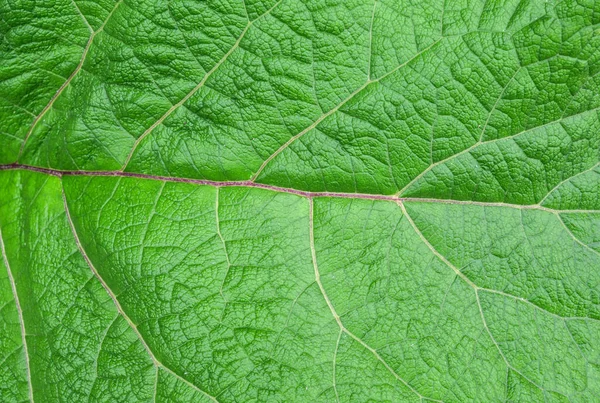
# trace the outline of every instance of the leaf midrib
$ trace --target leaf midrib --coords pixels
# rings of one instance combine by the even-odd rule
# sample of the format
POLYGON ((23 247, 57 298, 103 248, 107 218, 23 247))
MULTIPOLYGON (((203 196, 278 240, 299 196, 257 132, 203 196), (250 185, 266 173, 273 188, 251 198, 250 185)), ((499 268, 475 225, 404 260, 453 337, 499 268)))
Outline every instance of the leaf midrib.
MULTIPOLYGON (((333 192, 314 192, 254 182, 250 180, 240 181, 219 181, 178 177, 173 177, 119 171, 84 171, 60 170, 29 165, 15 163, 11 164, 0 165, 0 171, 7 170, 23 170, 41 173, 61 178, 71 176, 135 178, 139 179, 191 184, 218 187, 243 187, 261 189, 282 193, 292 194, 300 197, 313 198, 325 197, 338 198, 376 200, 396 202, 414 202, 469 205, 488 207, 504 207, 508 208, 546 211, 554 214, 561 213, 600 213, 600 209, 556 209, 545 207, 541 203, 531 204, 520 204, 500 202, 489 202, 479 201, 435 198, 405 197, 394 195, 363 193, 333 192)), ((599 162, 591 168, 572 176, 574 177, 589 171, 600 164, 599 162)), ((567 178, 560 183, 564 183, 571 178, 567 178)))
MULTIPOLYGON (((376 350, 371 347, 345 327, 336 311, 321 282, 316 259, 316 252, 314 248, 313 219, 313 201, 317 197, 361 198, 396 202, 402 211, 404 217, 408 220, 416 234, 429 249, 474 290, 477 298, 479 291, 496 293, 522 301, 546 312, 543 308, 521 297, 494 290, 481 287, 475 284, 431 245, 418 228, 404 207, 404 202, 416 202, 472 205, 542 210, 554 214, 560 219, 560 210, 555 210, 537 205, 522 205, 438 199, 401 198, 396 196, 364 194, 316 192, 309 192, 260 184, 251 181, 235 182, 222 182, 179 178, 161 177, 117 171, 100 172, 90 171, 61 171, 18 164, 0 165, 0 170, 26 170, 43 173, 61 178, 65 176, 101 176, 132 177, 141 179, 180 182, 204 185, 211 185, 217 188, 231 186, 259 188, 302 196, 307 198, 310 205, 310 242, 316 281, 326 302, 335 320, 340 328, 340 334, 345 333, 374 355, 395 378, 406 386, 422 399, 427 399, 417 391, 389 366, 376 350)), ((88 264, 95 277, 99 280, 112 299, 118 312, 133 330, 149 355, 156 369, 162 368, 192 388, 216 402, 217 398, 209 394, 158 361, 136 326, 123 310, 115 295, 95 269, 79 239, 70 215, 66 199, 63 191, 63 200, 65 207, 65 213, 74 238, 80 252, 88 264)), ((487 326, 481 305, 478 303, 483 325, 501 355, 509 370, 515 371, 535 386, 541 388, 508 362, 487 326)), ((563 320, 572 319, 596 320, 592 318, 568 318, 549 312, 553 316, 563 320)), ((567 229, 567 231, 576 242, 583 244, 567 229)), ((580 210, 580 212, 595 212, 600 210, 580 210)), ((576 210, 561 210, 571 212, 576 210)))

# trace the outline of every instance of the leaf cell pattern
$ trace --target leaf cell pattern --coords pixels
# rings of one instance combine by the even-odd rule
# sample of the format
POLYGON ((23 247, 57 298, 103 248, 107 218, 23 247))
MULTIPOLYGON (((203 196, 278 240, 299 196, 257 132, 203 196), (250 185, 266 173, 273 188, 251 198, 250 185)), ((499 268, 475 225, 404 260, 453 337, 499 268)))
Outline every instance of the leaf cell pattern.
POLYGON ((590 402, 600 396, 600 22, 600 3, 592 0, 537 1, 287 0, 168 1, 54 0, 42 3, 2 0, 0 10, 0 400, 8 402, 137 401, 170 402, 237 402, 241 401, 388 402, 590 402))

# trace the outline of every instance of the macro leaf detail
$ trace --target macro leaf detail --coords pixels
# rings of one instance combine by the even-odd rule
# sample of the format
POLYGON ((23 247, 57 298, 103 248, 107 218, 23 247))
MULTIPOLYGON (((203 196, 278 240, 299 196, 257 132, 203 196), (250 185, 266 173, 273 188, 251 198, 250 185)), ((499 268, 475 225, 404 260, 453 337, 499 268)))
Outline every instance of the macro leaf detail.
POLYGON ((51 0, 43 2, 0 0, 0 402, 33 402, 591 402, 600 396, 600 4, 593 0, 534 1, 520 0, 240 0, 212 1, 51 0))

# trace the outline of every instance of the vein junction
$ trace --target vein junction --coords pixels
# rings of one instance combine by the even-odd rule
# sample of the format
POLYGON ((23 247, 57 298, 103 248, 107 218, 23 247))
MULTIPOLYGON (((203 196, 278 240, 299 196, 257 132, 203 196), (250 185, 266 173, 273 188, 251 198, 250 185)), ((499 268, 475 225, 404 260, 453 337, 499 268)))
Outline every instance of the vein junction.
POLYGON ((418 202, 451 204, 474 205, 486 207, 504 207, 520 209, 531 209, 545 211, 553 213, 563 212, 584 213, 591 213, 600 212, 600 210, 589 209, 565 210, 559 210, 545 207, 540 204, 523 205, 499 202, 482 202, 466 200, 440 199, 431 198, 403 197, 396 195, 389 195, 358 193, 330 192, 313 192, 253 182, 252 180, 244 181, 217 181, 152 175, 118 171, 65 171, 20 164, 0 165, 0 170, 25 170, 42 173, 58 177, 71 176, 106 177, 125 177, 170 182, 187 183, 219 187, 243 187, 264 189, 276 192, 286 193, 309 198, 324 197, 391 201, 396 202, 418 202))
MULTIPOLYGON (((326 291, 321 279, 315 246, 314 199, 318 197, 330 197, 334 198, 382 200, 397 203, 416 234, 432 253, 453 270, 456 275, 473 288, 481 318, 483 328, 489 336, 508 368, 541 389, 539 385, 515 368, 521 366, 511 364, 488 326, 479 297, 482 292, 486 292, 498 294, 533 305, 536 309, 544 309, 521 297, 479 286, 439 252, 433 246, 417 226, 404 207, 404 202, 441 203, 541 210, 557 216, 559 211, 536 205, 525 206, 496 203, 432 199, 401 198, 397 196, 318 192, 314 193, 247 182, 220 182, 151 176, 131 173, 115 172, 60 171, 21 165, 6 165, 0 167, 0 170, 24 170, 38 172, 61 178, 65 176, 100 176, 129 177, 144 180, 155 180, 163 183, 154 183, 161 188, 156 198, 154 208, 167 181, 189 183, 216 187, 215 212, 216 230, 227 260, 227 272, 235 261, 231 261, 221 226, 222 220, 219 219, 219 192, 222 187, 236 187, 259 188, 277 192, 301 196, 307 198, 309 209, 309 244, 314 272, 314 279, 339 329, 337 344, 339 346, 342 334, 347 335, 372 354, 379 363, 400 382, 423 400, 427 399, 397 372, 398 368, 392 367, 378 351, 350 330, 343 322, 326 291)), ((156 368, 162 368, 214 401, 217 399, 203 391, 200 387, 182 377, 160 363, 135 324, 121 306, 116 294, 109 287, 94 267, 78 237, 63 194, 66 215, 78 248, 88 264, 93 274, 100 282, 113 301, 119 313, 134 331, 151 358, 156 368)), ((545 311, 562 320, 575 319, 561 316, 545 311)), ((334 356, 333 383, 335 389, 335 360, 334 356)), ((220 287, 219 293, 223 295, 223 282, 220 287)), ((593 210, 580 210, 579 212, 593 212, 593 210)), ((581 318, 596 321, 593 318, 581 318)), ((228 200, 222 199, 223 205, 228 200)), ((575 236, 570 234, 576 242, 575 236)), ((335 298, 335 292, 331 295, 335 298)))

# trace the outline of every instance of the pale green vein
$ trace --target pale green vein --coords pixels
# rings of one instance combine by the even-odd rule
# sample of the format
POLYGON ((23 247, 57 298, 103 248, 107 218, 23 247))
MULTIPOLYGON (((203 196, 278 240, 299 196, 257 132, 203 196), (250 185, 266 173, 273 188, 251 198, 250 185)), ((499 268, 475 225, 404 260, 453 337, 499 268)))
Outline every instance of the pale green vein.
POLYGON ((336 343, 333 356, 333 367, 332 372, 333 372, 332 376, 333 380, 333 387, 336 398, 336 403, 340 403, 339 392, 338 394, 337 385, 336 373, 337 359, 337 355, 341 339, 342 333, 343 335, 343 331, 340 327, 340 329, 336 343))
POLYGON ((436 256, 455 272, 455 274, 465 281, 468 284, 475 289, 479 288, 455 266, 433 247, 433 245, 426 239, 422 233, 418 228, 408 213, 402 201, 398 201, 397 203, 401 210, 403 214, 406 218, 410 224, 417 235, 426 246, 430 249, 432 253, 436 256))
POLYGON ((405 66, 420 56, 439 43, 442 39, 440 38, 404 62, 380 77, 375 79, 368 79, 364 84, 359 87, 346 98, 327 112, 323 114, 311 124, 297 134, 293 136, 265 160, 251 178, 251 181, 255 181, 269 163, 276 157, 293 143, 305 134, 313 129, 325 119, 333 114, 367 87, 371 84, 378 82, 405 66))
POLYGON ((554 213, 557 217, 559 221, 571 238, 577 243, 586 249, 590 251, 596 255, 600 256, 600 252, 592 248, 578 239, 568 227, 565 223, 561 216, 558 212, 554 212, 554 213))
POLYGON ((53 105, 63 92, 69 85, 82 68, 94 39, 103 29, 118 7, 122 4, 123 0, 119 0, 115 5, 105 20, 99 28, 91 34, 85 46, 79 63, 71 74, 50 100, 49 102, 35 119, 27 133, 18 153, 17 161, 20 159, 23 153, 27 142, 38 123, 53 105))
POLYGON ((372 12, 370 21, 369 34, 368 60, 367 69, 367 80, 371 80, 372 59, 373 47, 373 29, 375 17, 375 12, 377 7, 378 1, 374 0, 372 12))
POLYGON ((529 128, 520 132, 507 136, 495 139, 484 141, 478 141, 469 147, 459 152, 428 166, 426 169, 414 178, 395 194, 398 196, 402 195, 407 190, 416 182, 429 172, 438 166, 467 153, 482 145, 494 143, 507 139, 511 139, 534 130, 541 129, 571 118, 600 110, 600 108, 595 108, 557 119, 553 121, 547 122, 541 125, 529 128))
POLYGON ((539 204, 542 205, 547 198, 555 191, 565 183, 575 178, 576 177, 594 170, 596 168, 600 166, 600 160, 599 162, 595 164, 591 167, 587 169, 576 174, 566 178, 560 182, 546 194, 546 196, 540 200, 539 204))
MULTIPOLYGON (((87 398, 88 402, 90 400, 92 392, 96 383, 101 376, 98 371, 98 367, 100 356, 104 343, 111 328, 118 318, 119 317, 118 312, 111 322, 106 327, 100 339, 100 343, 94 364, 94 384, 89 390, 87 398)), ((85 284, 78 292, 78 293, 85 288, 85 285, 90 282, 90 280, 96 278, 92 275, 85 284)), ((67 310, 68 311, 74 305, 74 301, 67 310)), ((74 299, 72 300, 77 300, 77 295, 74 299)))
POLYGON ((488 335, 492 342, 495 346, 498 352, 502 358, 506 366, 520 375, 529 382, 540 390, 544 391, 545 389, 533 381, 511 365, 498 344, 493 335, 487 324, 483 310, 480 301, 479 294, 479 290, 477 287, 475 290, 476 299, 481 319, 484 327, 488 335))
POLYGON ((217 399, 213 396, 204 391, 194 384, 181 376, 160 362, 156 357, 145 340, 137 327, 124 311, 116 296, 98 272, 86 252, 80 240, 71 217, 63 186, 62 191, 62 196, 66 217, 77 247, 94 275, 111 298, 118 312, 128 324, 129 326, 134 332, 148 354, 156 368, 162 368, 166 371, 182 381, 195 390, 201 393, 216 403, 218 403, 217 399))
POLYGON ((483 289, 476 285, 453 264, 433 247, 433 246, 424 236, 408 213, 403 203, 399 201, 398 205, 401 209, 403 214, 406 218, 417 235, 430 251, 450 268, 455 272, 455 274, 467 283, 474 291, 476 296, 476 300, 483 325, 491 340, 497 349, 506 366, 520 375, 538 388, 544 390, 534 382, 524 375, 510 364, 503 353, 488 327, 480 302, 478 292, 483 289))
POLYGON ((82 20, 86 25, 92 34, 93 34, 93 30, 94 31, 92 27, 89 23, 87 19, 81 11, 75 0, 71 0, 73 5, 77 11, 77 12, 80 16, 82 20))
POLYGON ((206 82, 212 75, 230 56, 239 46, 242 40, 252 25, 258 20, 269 14, 280 4, 282 0, 280 0, 264 13, 253 20, 250 20, 240 34, 233 46, 223 56, 203 77, 199 83, 178 102, 172 106, 156 121, 137 138, 134 144, 121 168, 121 172, 125 170, 140 143, 158 126, 177 109, 196 93, 199 89, 203 87, 206 82))
POLYGON ((501 291, 482 287, 478 287, 478 290, 481 291, 495 294, 510 298, 516 301, 522 302, 529 305, 545 314, 549 315, 561 320, 566 321, 572 321, 578 320, 585 321, 600 322, 600 319, 585 317, 565 316, 561 316, 546 309, 533 302, 521 297, 501 291))
MULTIPOLYGON (((230 270, 231 264, 228 253, 226 243, 222 235, 220 227, 220 222, 218 210, 219 210, 219 198, 220 190, 217 186, 216 191, 215 212, 216 226, 217 234, 222 244, 224 253, 226 258, 227 266, 224 276, 219 288, 219 293, 227 305, 228 302, 223 293, 223 288, 230 270)), ((224 315, 225 310, 224 308, 223 313, 224 315)))
POLYGON ((25 360, 25 366, 28 385, 28 394, 30 402, 34 403, 31 373, 29 358, 29 354, 26 339, 26 330, 22 310, 17 291, 15 280, 11 270, 6 252, 1 229, 0 230, 0 247, 3 260, 6 267, 9 280, 18 315, 25 360))
POLYGON ((250 17, 247 9, 246 1, 244 0, 242 0, 242 2, 246 16, 249 20, 250 17))
POLYGON ((157 391, 159 379, 159 367, 157 366, 155 366, 155 381, 153 391, 153 402, 156 403, 157 401, 157 391))
POLYGON ((562 211, 567 212, 580 212, 589 213, 597 211, 595 210, 557 210, 535 204, 529 205, 522 205, 499 202, 484 202, 465 200, 444 199, 426 198, 416 198, 408 197, 404 198, 400 197, 396 201, 405 202, 411 202, 434 203, 454 205, 476 206, 483 207, 498 207, 525 210, 536 210, 549 212, 553 213, 562 211))
POLYGON ((340 328, 340 330, 348 335, 373 354, 380 363, 399 381, 407 387, 421 399, 425 398, 406 381, 401 377, 397 373, 380 355, 377 351, 345 327, 335 309, 323 286, 321 279, 317 261, 314 237, 314 204, 312 199, 309 199, 309 236, 312 261, 314 270, 315 280, 328 307, 332 315, 340 328))
POLYGON ((146 241, 148 234, 148 230, 150 226, 151 222, 153 218, 156 213, 156 211, 158 204, 166 186, 166 182, 161 182, 160 187, 155 197, 150 211, 148 217, 143 226, 141 233, 141 239, 140 246, 141 250, 140 257, 140 261, 139 263, 141 267, 144 260, 144 256, 146 241))
POLYGON ((581 356, 581 357, 586 363, 588 367, 590 366, 590 362, 586 355, 582 351, 580 346, 575 339, 569 327, 566 322, 563 322, 564 327, 567 332, 569 335, 572 341, 577 348, 578 351, 581 356))
POLYGON ((483 126, 479 137, 478 142, 481 143, 486 130, 493 113, 496 109, 498 104, 503 97, 506 91, 517 75, 521 71, 522 67, 521 65, 515 72, 504 87, 500 92, 499 95, 490 111, 489 110, 488 116, 483 126))

